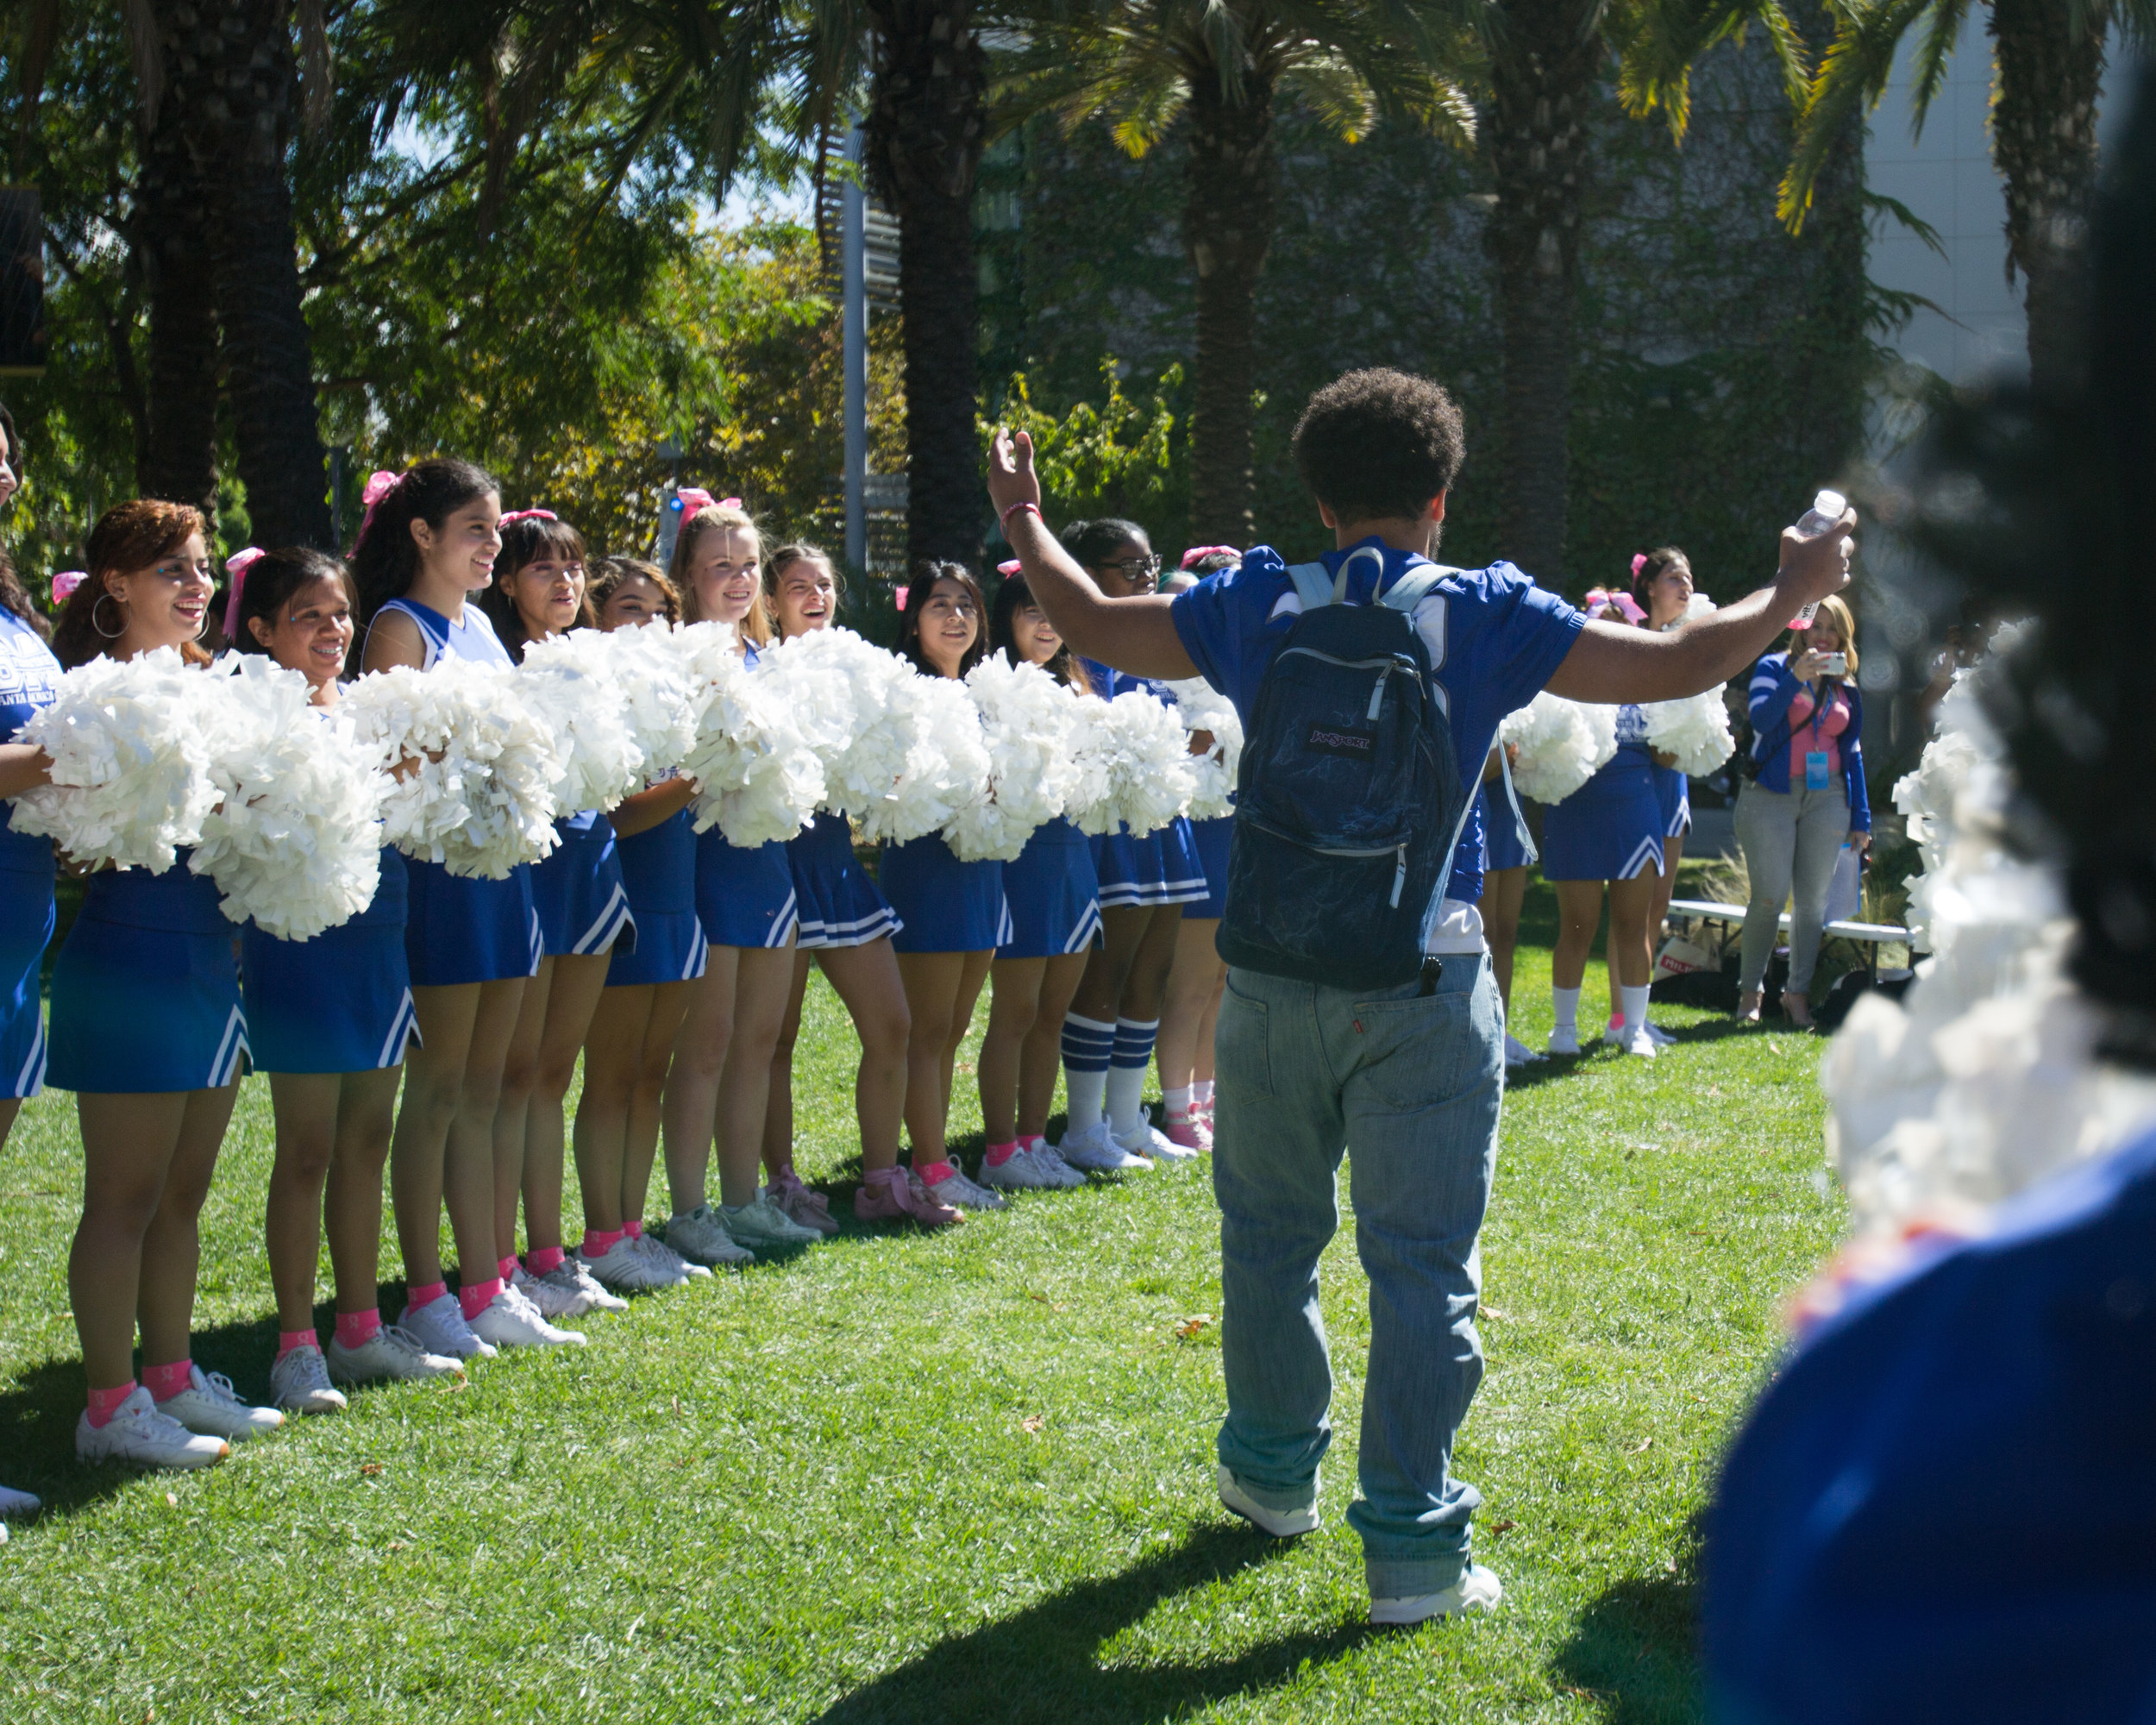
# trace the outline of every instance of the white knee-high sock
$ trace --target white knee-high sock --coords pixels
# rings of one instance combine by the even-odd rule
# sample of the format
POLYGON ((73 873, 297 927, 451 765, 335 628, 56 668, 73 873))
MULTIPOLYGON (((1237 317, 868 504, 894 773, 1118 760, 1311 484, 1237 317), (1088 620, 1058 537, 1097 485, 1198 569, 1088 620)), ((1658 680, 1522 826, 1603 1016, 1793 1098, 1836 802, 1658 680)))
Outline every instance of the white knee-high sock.
POLYGON ((1553 987, 1551 991, 1554 1016, 1554 1028, 1557 1031, 1576 1031, 1576 1013, 1582 992, 1581 988, 1560 988, 1553 987))
POLYGON ((1144 1021, 1119 1017, 1116 1024, 1106 1096, 1107 1114, 1112 1132, 1119 1137, 1134 1132, 1147 1123, 1143 1108, 1143 1090, 1158 1029, 1158 1020, 1144 1021))
POLYGON ((1620 995, 1627 1032, 1643 1029, 1646 1026, 1650 989, 1648 985, 1635 988, 1620 987, 1620 995))
POLYGON ((1115 1025, 1092 1020, 1070 1013, 1065 1019, 1062 1037, 1069 1131, 1079 1132, 1102 1120, 1109 1060, 1116 1030, 1115 1025))

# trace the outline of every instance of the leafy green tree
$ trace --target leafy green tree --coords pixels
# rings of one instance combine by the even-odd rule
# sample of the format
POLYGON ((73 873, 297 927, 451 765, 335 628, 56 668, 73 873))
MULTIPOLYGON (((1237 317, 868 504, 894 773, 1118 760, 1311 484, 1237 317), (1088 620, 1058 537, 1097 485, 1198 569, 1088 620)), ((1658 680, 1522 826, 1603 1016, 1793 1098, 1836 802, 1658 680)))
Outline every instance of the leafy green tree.
MULTIPOLYGON (((1142 405, 1123 393, 1119 362, 1111 356, 1101 361, 1102 399, 1097 404, 1081 400, 1061 417, 1033 405, 1024 373, 1010 378, 995 423, 1030 434, 1044 504, 1052 523, 1106 514, 1150 523, 1175 518, 1188 508, 1188 441, 1175 438, 1176 419, 1169 402, 1182 386, 1181 367, 1173 365, 1159 379, 1150 401, 1142 405)), ((984 443, 995 427, 983 420, 975 435, 984 443)))

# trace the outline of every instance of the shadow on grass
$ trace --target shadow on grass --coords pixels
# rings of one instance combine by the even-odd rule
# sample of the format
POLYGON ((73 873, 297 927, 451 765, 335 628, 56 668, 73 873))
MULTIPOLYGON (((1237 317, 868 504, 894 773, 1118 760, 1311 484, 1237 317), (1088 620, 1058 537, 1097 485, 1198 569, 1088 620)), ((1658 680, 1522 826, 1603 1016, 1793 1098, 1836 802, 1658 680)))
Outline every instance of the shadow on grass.
POLYGON ((1587 1607, 1552 1665, 1552 1679, 1560 1688, 1596 1699, 1611 1725, 1674 1725, 1703 1717, 1698 1659, 1697 1518, 1694 1542, 1672 1573, 1626 1578, 1609 1586, 1587 1607))
POLYGON ((1102 1665, 1098 1654, 1102 1643, 1144 1619, 1161 1601, 1233 1576, 1287 1549, 1250 1527, 1214 1526, 1196 1529, 1181 1543, 1120 1573, 1078 1583, 1016 1614, 947 1640, 839 1700, 819 1717, 823 1725, 975 1720, 1108 1725, 1181 1716, 1221 1698, 1257 1694, 1294 1678, 1305 1666, 1337 1660, 1377 1632, 1360 1622, 1273 1638, 1232 1659, 1210 1662, 1102 1665))

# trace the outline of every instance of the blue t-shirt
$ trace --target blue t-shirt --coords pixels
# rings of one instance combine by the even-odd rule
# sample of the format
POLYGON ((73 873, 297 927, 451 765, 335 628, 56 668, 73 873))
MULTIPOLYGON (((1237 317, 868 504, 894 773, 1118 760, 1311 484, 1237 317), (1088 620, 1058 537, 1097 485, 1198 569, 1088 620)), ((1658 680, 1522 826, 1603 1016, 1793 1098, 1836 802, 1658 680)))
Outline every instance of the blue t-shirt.
MULTIPOLYGON (((1462 785, 1473 791, 1504 715, 1528 704, 1564 661, 1585 623, 1585 615, 1507 562, 1449 574, 1415 607, 1413 620, 1429 653, 1435 699, 1448 719, 1462 785)), ((1246 553, 1239 568, 1222 571, 1175 597, 1171 612, 1180 639, 1202 676, 1233 703, 1248 730, 1262 678, 1303 605, 1278 552, 1262 545, 1246 553)), ((1374 536, 1360 543, 1383 551, 1382 587, 1368 558, 1359 559, 1351 574, 1347 597, 1365 605, 1407 571, 1429 560, 1383 545, 1374 536)), ((1470 905, 1481 895, 1482 829, 1471 814, 1461 837, 1445 897, 1470 905)), ((1352 548, 1325 554, 1324 567, 1334 574, 1352 548)))
MULTIPOLYGON (((22 724, 53 699, 62 668, 44 640, 26 623, 0 606, 0 740, 11 740, 22 724)), ((12 830, 12 801, 0 802, 0 868, 52 876, 54 865, 50 839, 17 833, 12 830)))

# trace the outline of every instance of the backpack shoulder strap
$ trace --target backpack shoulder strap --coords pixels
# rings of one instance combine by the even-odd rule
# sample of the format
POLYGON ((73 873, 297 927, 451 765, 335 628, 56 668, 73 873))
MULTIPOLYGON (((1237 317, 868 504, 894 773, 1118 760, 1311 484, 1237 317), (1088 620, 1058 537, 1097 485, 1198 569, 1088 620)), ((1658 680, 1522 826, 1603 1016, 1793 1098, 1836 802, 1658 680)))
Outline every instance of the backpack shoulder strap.
POLYGON ((1287 571, 1306 612, 1332 603, 1333 585, 1332 577, 1319 561, 1289 566, 1287 571))
POLYGON ((1406 573, 1379 597, 1377 603, 1409 614, 1440 580, 1460 571, 1450 567, 1430 564, 1406 573))

